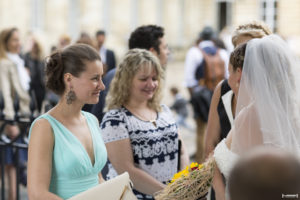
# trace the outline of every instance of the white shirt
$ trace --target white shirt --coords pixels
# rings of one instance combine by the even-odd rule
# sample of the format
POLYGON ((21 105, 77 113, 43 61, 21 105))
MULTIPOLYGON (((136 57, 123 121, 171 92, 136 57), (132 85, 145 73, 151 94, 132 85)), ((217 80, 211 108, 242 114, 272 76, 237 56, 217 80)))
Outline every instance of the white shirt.
POLYGON ((30 78, 29 74, 25 68, 23 59, 17 54, 15 54, 7 52, 7 56, 9 60, 10 60, 17 66, 18 72, 19 77, 21 85, 22 86, 24 90, 28 91, 30 88, 30 78))
POLYGON ((102 46, 99 51, 99 53, 102 63, 106 64, 106 51, 107 51, 105 47, 103 46, 102 46))
MULTIPOLYGON (((195 77, 197 66, 199 66, 203 60, 204 59, 199 47, 202 49, 209 46, 215 46, 213 42, 208 40, 199 43, 198 47, 194 46, 189 49, 186 55, 185 66, 185 86, 190 88, 198 85, 198 82, 195 77)), ((219 53, 225 64, 225 76, 227 79, 228 75, 228 68, 229 56, 226 50, 222 49, 220 49, 219 53)))

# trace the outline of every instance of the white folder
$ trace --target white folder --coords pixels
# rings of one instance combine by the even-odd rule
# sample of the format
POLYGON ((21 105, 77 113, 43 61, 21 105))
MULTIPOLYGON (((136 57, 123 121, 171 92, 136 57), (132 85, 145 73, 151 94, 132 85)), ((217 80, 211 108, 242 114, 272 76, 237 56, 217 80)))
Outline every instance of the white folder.
POLYGON ((116 177, 98 185, 71 198, 68 200, 138 200, 135 196, 132 191, 132 187, 131 186, 132 184, 129 178, 129 174, 126 172, 116 177))

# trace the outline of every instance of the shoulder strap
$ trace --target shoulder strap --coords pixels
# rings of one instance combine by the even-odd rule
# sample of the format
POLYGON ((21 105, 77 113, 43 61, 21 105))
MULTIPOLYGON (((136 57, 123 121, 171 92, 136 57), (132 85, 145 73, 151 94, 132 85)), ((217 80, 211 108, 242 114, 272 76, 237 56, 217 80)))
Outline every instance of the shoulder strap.
POLYGON ((229 87, 228 80, 226 79, 222 82, 221 87, 221 96, 222 96, 228 92, 230 89, 231 91, 230 85, 229 87))

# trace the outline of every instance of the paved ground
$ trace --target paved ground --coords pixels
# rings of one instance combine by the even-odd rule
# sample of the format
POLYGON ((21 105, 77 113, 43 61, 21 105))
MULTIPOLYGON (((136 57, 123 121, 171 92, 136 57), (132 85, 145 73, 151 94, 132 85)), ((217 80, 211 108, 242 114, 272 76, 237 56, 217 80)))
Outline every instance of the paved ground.
MULTIPOLYGON (((171 96, 169 91, 170 87, 175 86, 179 88, 179 92, 186 98, 188 99, 188 93, 186 89, 183 84, 184 74, 184 63, 182 62, 170 62, 167 67, 166 85, 164 90, 164 94, 163 103, 169 106, 173 103, 173 99, 171 96)), ((192 118, 192 111, 190 105, 189 107, 189 119, 188 117, 187 123, 191 126, 191 130, 181 127, 179 127, 179 131, 186 147, 189 154, 190 155, 194 154, 196 148, 195 146, 196 142, 195 137, 196 137, 195 130, 195 126, 194 122, 192 118)), ((20 189, 21 193, 20 194, 20 199, 23 200, 28 200, 26 187, 25 188, 21 186, 20 189)))
MULTIPOLYGON (((184 63, 182 62, 170 62, 167 67, 166 81, 166 85, 164 89, 164 96, 163 101, 166 105, 171 106, 173 101, 174 100, 169 91, 172 86, 176 86, 179 90, 180 94, 188 100, 189 99, 189 95, 187 90, 183 83, 184 81, 184 63)), ((189 116, 187 120, 188 125, 191 126, 192 130, 189 130, 185 128, 181 127, 179 127, 179 131, 187 149, 189 154, 190 155, 194 154, 196 149, 196 138, 195 125, 192 115, 193 117, 192 109, 190 105, 189 106, 189 116)))

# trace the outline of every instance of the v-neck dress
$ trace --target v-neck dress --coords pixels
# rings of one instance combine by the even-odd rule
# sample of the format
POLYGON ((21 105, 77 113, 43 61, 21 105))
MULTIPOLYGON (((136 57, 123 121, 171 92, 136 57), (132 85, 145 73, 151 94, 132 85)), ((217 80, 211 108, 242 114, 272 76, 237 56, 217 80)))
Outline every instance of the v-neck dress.
MULTIPOLYGON (((53 117, 46 113, 37 118, 33 123, 30 129, 30 135, 31 133, 31 129, 36 120, 43 118, 49 121, 54 134, 54 145, 52 159, 52 171, 49 191, 64 199, 67 199, 73 196, 99 184, 98 178, 98 174, 104 166, 107 160, 107 153, 106 148, 100 133, 99 125, 96 119, 92 114, 82 111, 82 113, 86 119, 93 140, 94 158, 94 166, 86 150, 80 141, 61 123, 53 117)), ((81 133, 85 135, 90 133, 81 133)))

